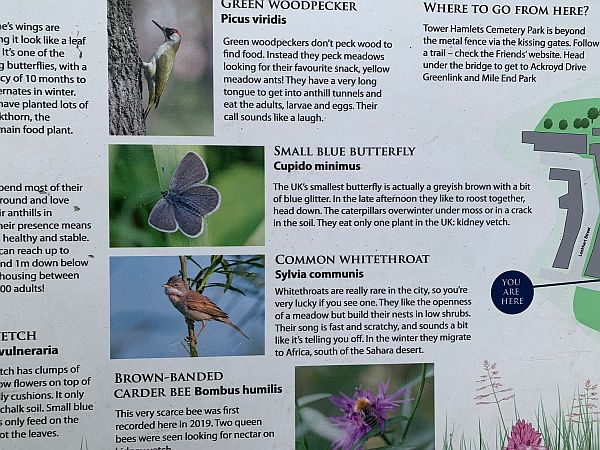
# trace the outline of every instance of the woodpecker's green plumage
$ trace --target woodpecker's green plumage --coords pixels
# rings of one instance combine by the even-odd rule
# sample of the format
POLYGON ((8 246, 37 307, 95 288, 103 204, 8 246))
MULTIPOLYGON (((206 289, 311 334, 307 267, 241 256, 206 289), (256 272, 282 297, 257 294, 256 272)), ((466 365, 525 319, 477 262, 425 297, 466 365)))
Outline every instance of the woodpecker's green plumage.
POLYGON ((165 89, 170 75, 173 69, 175 57, 181 42, 181 35, 177 29, 160 26, 156 21, 152 21, 156 26, 160 28, 163 33, 165 38, 165 42, 159 46, 148 62, 142 62, 142 69, 148 85, 148 104, 144 112, 144 121, 145 121, 152 107, 156 108, 165 89))

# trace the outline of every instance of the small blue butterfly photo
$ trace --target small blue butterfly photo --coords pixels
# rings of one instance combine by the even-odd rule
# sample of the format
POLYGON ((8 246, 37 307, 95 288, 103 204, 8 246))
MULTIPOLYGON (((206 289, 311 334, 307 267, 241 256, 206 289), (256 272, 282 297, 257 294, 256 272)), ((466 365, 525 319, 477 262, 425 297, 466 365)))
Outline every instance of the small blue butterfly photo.
POLYGON ((264 147, 222 146, 187 146, 137 145, 109 145, 109 222, 111 247, 179 247, 202 246, 264 246, 265 195, 264 178, 264 147))
POLYGON ((160 231, 171 233, 179 230, 188 237, 198 237, 203 231, 204 218, 219 208, 221 200, 220 192, 212 186, 200 184, 208 178, 208 170, 205 163, 199 155, 193 152, 188 152, 177 167, 171 179, 168 191, 162 192, 163 198, 158 201, 153 208, 147 222, 154 228, 160 231))

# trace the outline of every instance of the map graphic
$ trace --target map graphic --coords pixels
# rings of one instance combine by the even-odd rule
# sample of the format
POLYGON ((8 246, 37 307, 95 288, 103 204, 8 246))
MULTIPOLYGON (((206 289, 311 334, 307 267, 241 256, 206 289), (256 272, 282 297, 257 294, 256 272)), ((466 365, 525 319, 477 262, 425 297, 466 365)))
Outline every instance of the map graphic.
MULTIPOLYGON (((600 278, 600 244, 598 237, 600 222, 599 202, 600 180, 599 176, 600 168, 600 99, 585 99, 556 103, 550 108, 533 131, 522 131, 522 143, 533 145, 533 151, 546 153, 544 161, 550 165, 549 180, 566 183, 567 192, 558 199, 558 207, 566 212, 562 237, 551 268, 562 271, 568 276, 580 280, 554 283, 553 285, 596 283, 600 278), (563 157, 567 155, 580 157, 581 161, 576 168, 563 157)), ((577 286, 573 298, 573 311, 575 317, 581 324, 600 332, 600 291, 594 289, 577 286)), ((559 275, 551 274, 558 281, 562 279, 559 275)))

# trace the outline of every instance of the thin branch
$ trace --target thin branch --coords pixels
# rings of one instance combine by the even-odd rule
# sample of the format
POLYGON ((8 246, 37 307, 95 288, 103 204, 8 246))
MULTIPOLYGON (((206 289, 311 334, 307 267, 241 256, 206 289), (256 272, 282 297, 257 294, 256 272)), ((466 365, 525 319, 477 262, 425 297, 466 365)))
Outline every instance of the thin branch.
MULTIPOLYGON (((187 326, 188 332, 187 343, 188 341, 189 351, 190 357, 197 357, 199 356, 197 351, 196 344, 195 330, 193 321, 187 318, 185 319, 187 326)), ((180 263, 181 269, 181 274, 182 278, 186 284, 188 284, 187 271, 187 261, 186 256, 179 256, 180 263)))

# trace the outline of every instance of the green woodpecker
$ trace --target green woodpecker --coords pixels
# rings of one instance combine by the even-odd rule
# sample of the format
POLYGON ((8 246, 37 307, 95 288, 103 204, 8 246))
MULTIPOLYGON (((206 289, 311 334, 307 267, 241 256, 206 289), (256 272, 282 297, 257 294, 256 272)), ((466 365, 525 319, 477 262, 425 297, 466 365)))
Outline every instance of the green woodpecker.
POLYGON ((144 113, 144 121, 145 121, 153 105, 156 108, 164 91, 173 68, 175 57, 180 46, 181 38, 181 34, 177 29, 164 27, 153 20, 152 22, 164 33, 165 42, 159 46, 150 59, 148 63, 142 62, 142 66, 145 77, 147 81, 149 97, 147 106, 144 113))

